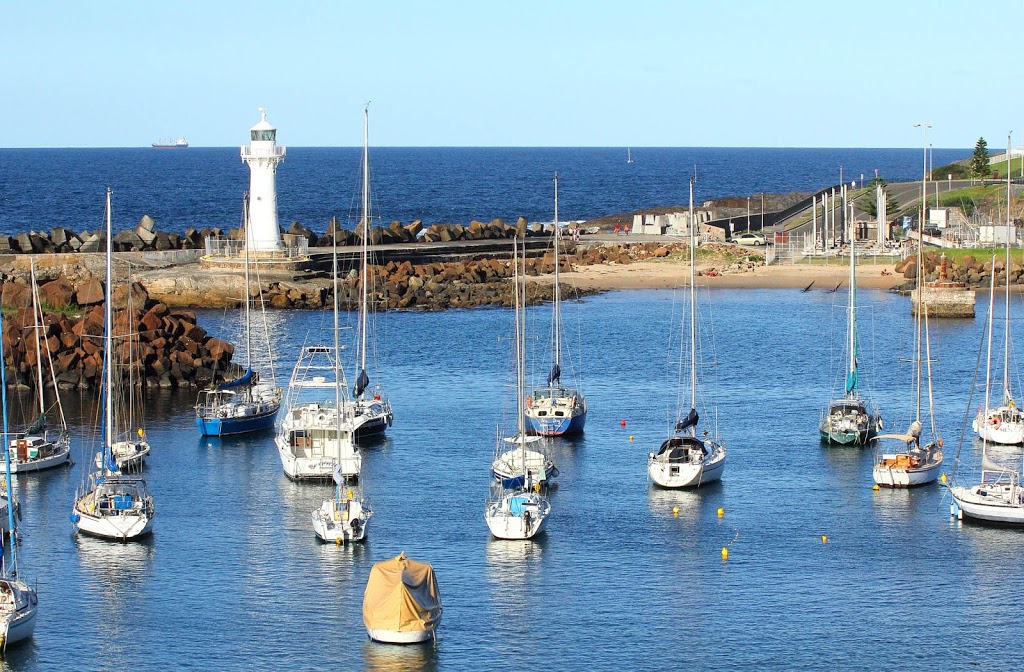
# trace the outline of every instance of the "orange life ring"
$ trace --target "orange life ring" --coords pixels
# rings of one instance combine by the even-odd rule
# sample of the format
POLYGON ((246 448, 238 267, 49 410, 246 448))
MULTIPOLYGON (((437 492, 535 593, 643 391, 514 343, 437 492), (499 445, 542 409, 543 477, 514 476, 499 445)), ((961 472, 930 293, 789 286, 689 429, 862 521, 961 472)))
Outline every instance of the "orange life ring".
POLYGON ((993 416, 989 418, 989 423, 993 429, 998 429, 1001 425, 1001 418, 998 416, 993 416))

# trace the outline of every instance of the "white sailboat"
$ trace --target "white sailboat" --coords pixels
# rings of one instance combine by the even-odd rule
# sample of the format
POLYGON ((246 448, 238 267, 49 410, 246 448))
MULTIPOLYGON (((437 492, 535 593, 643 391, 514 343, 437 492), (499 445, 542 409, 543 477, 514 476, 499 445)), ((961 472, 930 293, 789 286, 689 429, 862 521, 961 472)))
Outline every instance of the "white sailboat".
POLYGON ((526 447, 531 438, 526 435, 525 418, 525 283, 525 269, 520 269, 518 241, 514 239, 513 263, 515 268, 514 281, 516 374, 516 404, 517 432, 512 441, 516 447, 503 451, 504 441, 499 434, 496 449, 497 457, 491 467, 500 480, 492 485, 490 495, 485 507, 484 518, 492 535, 500 539, 530 539, 541 532, 550 512, 550 503, 541 493, 541 485, 546 479, 545 458, 540 451, 528 451, 526 447), (522 470, 501 476, 498 471, 506 466, 522 470), (512 459, 511 452, 518 453, 517 461, 512 459))
POLYGON ((363 497, 361 487, 355 483, 346 483, 339 470, 336 470, 334 477, 335 485, 334 496, 324 501, 321 506, 312 512, 312 524, 314 532, 321 541, 339 544, 355 541, 363 541, 366 536, 367 524, 374 513, 363 497))
MULTIPOLYGON (((979 484, 954 486, 951 480, 949 488, 952 498, 951 513, 961 519, 965 517, 977 520, 1008 525, 1024 526, 1024 488, 1021 484, 1020 478, 1024 465, 1018 470, 998 464, 988 459, 988 449, 991 441, 986 434, 981 434, 982 442, 981 475, 979 484)), ((985 390, 987 399, 991 388, 991 361, 994 300, 994 272, 991 280, 988 325, 988 361, 985 390)))
POLYGON ((551 368, 545 385, 535 387, 526 398, 526 418, 527 428, 530 433, 545 436, 565 436, 577 434, 583 431, 587 413, 586 399, 578 384, 567 387, 561 383, 562 369, 562 339, 559 242, 562 232, 558 224, 558 173, 554 177, 554 231, 553 238, 554 272, 551 335, 551 368))
POLYGON ((630 149, 631 148, 627 147, 627 164, 632 164, 633 162, 631 155, 630 149))
MULTIPOLYGON (((872 471, 873 481, 880 487, 902 488, 923 485, 934 482, 938 478, 943 461, 942 441, 937 432, 934 415, 930 346, 928 335, 928 303, 922 300, 915 314, 914 352, 915 398, 915 417, 905 434, 886 434, 877 437, 879 454, 874 463, 872 471), (923 389, 922 376, 923 370, 922 347, 927 361, 927 388, 929 411, 929 428, 932 439, 922 443, 923 426, 921 413, 923 389)), ((923 244, 918 244, 917 282, 918 292, 924 286, 923 267, 923 244)), ((922 182, 922 210, 921 221, 924 221, 925 205, 927 197, 926 182, 922 182)), ((927 168, 923 174, 927 178, 927 168)))
POLYGON ((111 193, 108 187, 106 199, 107 221, 106 278, 104 316, 104 380, 102 392, 103 402, 103 448, 98 457, 99 467, 88 476, 86 487, 76 492, 71 519, 76 530, 93 536, 122 541, 139 538, 151 532, 155 510, 153 499, 148 490, 146 480, 140 476, 123 474, 114 457, 113 449, 117 442, 114 435, 114 399, 112 317, 112 246, 110 200, 111 193))
MULTIPOLYGON (((1010 272, 1011 265, 1010 250, 1011 241, 1015 236, 1010 214, 1011 188, 1009 165, 1009 149, 1007 155, 1007 208, 1005 258, 1004 360, 1003 369, 1002 403, 996 407, 990 407, 988 393, 986 393, 985 407, 980 409, 972 424, 974 430, 984 441, 1002 444, 1013 445, 1024 443, 1024 413, 1018 408, 1011 392, 1010 377, 1010 272)), ((995 265, 993 260, 993 276, 995 273, 995 265)))
POLYGON ((65 419, 59 391, 56 382, 49 344, 43 333, 42 316, 35 277, 34 261, 30 259, 30 271, 32 294, 33 332, 36 354, 36 394, 39 405, 39 415, 31 426, 22 431, 8 435, 11 472, 18 474, 38 471, 70 463, 70 436, 65 419), (43 366, 44 360, 48 365, 51 381, 53 385, 55 400, 53 409, 46 409, 43 376, 43 366), (56 411, 57 426, 52 429, 47 426, 49 411, 56 411), (42 344, 45 344, 45 360, 42 344))
POLYGON ((846 341, 846 348, 848 356, 843 397, 831 401, 828 408, 822 413, 819 428, 821 439, 829 444, 852 445, 865 445, 872 441, 882 425, 880 416, 873 406, 859 394, 859 358, 857 332, 856 301, 856 249, 851 235, 850 253, 849 302, 847 310, 848 319, 846 341))
MULTIPOLYGON (((127 309, 125 313, 125 333, 122 338, 127 340, 127 357, 118 357, 121 361, 116 361, 112 358, 120 353, 116 346, 112 355, 110 372, 112 384, 107 387, 112 421, 109 426, 111 437, 108 442, 111 464, 115 464, 117 471, 128 472, 140 470, 151 449, 144 427, 141 411, 141 381, 137 380, 138 369, 135 346, 138 334, 134 324, 135 308, 129 291, 127 309)), ((97 453, 94 462, 97 470, 103 470, 105 466, 103 453, 97 453)), ((114 344, 113 322, 108 333, 109 343, 114 344)), ((131 287, 131 266, 129 262, 127 284, 131 287)))
MULTIPOLYGON (((213 389, 200 392, 196 406, 196 425, 202 436, 232 435, 265 430, 273 427, 281 404, 283 390, 277 386, 271 346, 264 316, 264 333, 267 337, 266 347, 269 355, 269 379, 265 380, 261 374, 254 370, 252 355, 253 351, 252 338, 250 266, 249 252, 251 243, 249 220, 248 193, 243 200, 243 225, 246 233, 245 250, 245 288, 243 300, 244 335, 246 344, 246 372, 237 379, 223 384, 213 389)), ((260 307, 262 312, 264 303, 260 297, 260 307)))
POLYGON ((304 345, 291 375, 286 402, 287 413, 280 420, 275 441, 284 471, 292 479, 328 480, 338 473, 344 481, 357 480, 361 470, 361 455, 354 441, 353 430, 352 405, 345 400, 346 384, 340 357, 342 350, 339 340, 338 269, 336 238, 333 250, 333 337, 331 345, 304 345), (332 399, 323 399, 324 392, 334 393, 332 399))
MULTIPOLYGON (((7 646, 30 638, 34 631, 38 600, 35 589, 19 578, 18 555, 18 534, 14 519, 14 509, 5 505, 4 517, 9 534, 10 562, 8 562, 0 542, 0 650, 5 650, 7 646)), ((2 404, 5 468, 5 482, 4 486, 6 502, 14 501, 12 485, 12 472, 7 403, 6 367, 0 365, 0 400, 2 404)), ((0 363, 4 362, 2 337, 0 337, 0 363)), ((2 334, 2 314, 0 314, 0 334, 2 334)))
POLYGON ((368 104, 364 109, 364 139, 362 175, 361 262, 361 290, 359 323, 358 374, 352 390, 353 420, 353 431, 356 439, 382 433, 392 424, 393 414, 390 402, 383 393, 378 382, 374 387, 372 395, 368 390, 370 382, 367 370, 368 335, 368 311, 369 267, 368 242, 370 230, 368 135, 368 104))
POLYGON ((726 448, 717 435, 717 429, 714 435, 706 428, 701 438, 697 437, 699 417, 697 409, 697 361, 698 357, 695 260, 697 247, 693 211, 693 179, 690 183, 690 290, 689 343, 690 375, 690 409, 685 417, 677 420, 672 435, 662 443, 657 453, 650 453, 648 459, 648 475, 658 486, 670 488, 687 488, 696 487, 720 480, 726 463, 726 448))

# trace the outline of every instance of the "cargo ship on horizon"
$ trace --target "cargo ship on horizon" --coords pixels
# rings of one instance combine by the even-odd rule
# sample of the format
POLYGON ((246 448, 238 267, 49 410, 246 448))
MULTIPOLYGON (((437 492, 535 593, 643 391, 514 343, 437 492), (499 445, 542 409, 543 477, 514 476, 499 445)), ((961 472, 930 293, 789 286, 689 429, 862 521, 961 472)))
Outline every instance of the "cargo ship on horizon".
POLYGON ((183 136, 176 139, 160 140, 151 144, 153 148, 169 149, 170 148, 189 148, 189 143, 183 136))

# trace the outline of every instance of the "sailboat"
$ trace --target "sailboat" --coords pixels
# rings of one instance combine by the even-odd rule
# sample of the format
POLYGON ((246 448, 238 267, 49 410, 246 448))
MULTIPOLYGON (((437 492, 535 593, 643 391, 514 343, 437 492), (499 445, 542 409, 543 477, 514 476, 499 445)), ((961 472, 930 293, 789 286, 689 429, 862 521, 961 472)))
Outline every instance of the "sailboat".
MULTIPOLYGON (((1000 465, 988 459, 988 448, 991 442, 986 435, 982 434, 982 451, 980 484, 965 486, 953 486, 951 480, 949 488, 952 498, 951 513, 958 518, 966 517, 977 520, 1008 525, 1024 526, 1024 489, 1020 480, 1024 465, 1018 470, 1000 465)), ((990 391, 991 381, 991 360, 994 299, 994 272, 991 279, 988 327, 988 350, 989 362, 986 374, 986 399, 990 391)))
MULTIPOLYGON (((134 325, 135 308, 129 292, 126 319, 127 358, 122 362, 112 362, 111 375, 118 375, 107 389, 112 410, 110 429, 112 433, 109 448, 110 457, 117 470, 123 472, 140 470, 144 460, 152 451, 144 429, 140 409, 140 388, 137 373, 137 357, 134 349, 137 335, 134 325)), ((95 467, 99 470, 104 469, 104 455, 98 452, 95 457, 95 467)), ((128 285, 131 286, 131 267, 129 263, 128 268, 128 285)), ((114 328, 111 322, 111 335, 114 328)))
POLYGON ((70 438, 56 381, 49 344, 43 333, 42 316, 35 277, 34 262, 30 258, 30 273, 32 293, 33 330, 36 354, 36 394, 39 405, 39 415, 31 425, 23 431, 8 435, 11 473, 27 473, 64 465, 70 462, 70 438), (48 410, 45 404, 43 376, 43 347, 41 343, 46 344, 45 353, 54 390, 57 425, 53 430, 47 427, 48 410))
MULTIPOLYGON (((250 248, 248 206, 248 194, 243 203, 243 225, 246 232, 245 253, 245 285, 243 314, 246 345, 246 371, 242 376, 219 386, 215 389, 201 391, 196 404, 196 425, 201 435, 206 436, 232 435, 271 429, 274 425, 284 391, 277 387, 272 355, 270 359, 270 380, 266 381, 253 369, 252 354, 251 293, 249 252, 250 248)), ((267 348, 269 353, 271 347, 268 338, 267 348)), ((264 306, 260 298, 261 311, 264 306)))
POLYGON ((553 241, 554 263, 554 277, 552 306, 551 341, 552 364, 546 385, 535 388, 526 399, 526 417, 527 429, 530 433, 545 436, 573 435, 583 431, 587 413, 586 399, 578 385, 571 387, 563 386, 561 382, 561 310, 559 239, 561 235, 558 223, 558 173, 554 177, 554 215, 555 219, 553 241))
MULTIPOLYGON (((1010 171, 1007 165, 1007 209, 1005 259, 1005 308, 1003 380, 1003 397, 1001 405, 997 407, 988 407, 989 399, 987 395, 985 407, 980 409, 972 424, 974 430, 984 441, 1002 444, 1013 445, 1024 443, 1024 413, 1017 406, 1012 394, 1010 385, 1010 246, 1014 231, 1010 214, 1011 190, 1010 171)), ((995 265, 993 260, 993 277, 995 273, 995 265)), ((1006 158, 1009 163, 1009 150, 1006 158)))
MULTIPOLYGON (((915 314, 914 353, 914 367, 915 417, 905 434, 888 434, 878 436, 880 454, 875 461, 872 472, 873 481, 879 486, 896 488, 917 486, 934 482, 938 477, 943 462, 942 439, 938 436, 934 417, 930 345, 928 334, 928 304, 919 293, 922 299, 915 314), (921 413, 923 388, 922 376, 923 372, 922 347, 927 364, 926 368, 930 434, 935 438, 922 442, 923 426, 921 413)), ((918 292, 923 286, 923 244, 918 244, 917 282, 918 292)), ((926 185, 922 182, 922 222, 927 196, 926 185)), ((927 168, 923 175, 927 179, 927 168)))
POLYGON ((507 439, 502 439, 499 433, 495 451, 498 455, 491 467, 500 480, 492 485, 489 498, 485 506, 484 518, 492 535, 500 539, 530 539, 541 532, 550 512, 550 502, 541 494, 542 484, 546 481, 545 456, 538 451, 530 451, 526 447, 530 439, 540 440, 526 435, 525 420, 525 269, 519 270, 518 240, 513 239, 515 327, 517 435, 510 440, 516 446, 511 449, 503 449, 507 439), (515 460, 510 453, 519 454, 515 460))
MULTIPOLYGON (((14 520, 14 508, 7 505, 5 514, 10 546, 10 563, 4 555, 0 537, 0 651, 10 645, 29 638, 33 635, 38 601, 36 590, 18 578, 18 535, 14 520)), ((7 502, 14 501, 12 485, 12 471, 7 402, 6 367, 0 364, 0 400, 2 404, 5 466, 5 493, 7 502)), ((4 363, 3 340, 0 336, 0 363, 4 363)), ((2 314, 0 314, 0 335, 2 334, 2 314)))
POLYGON ((76 492, 71 519, 76 530, 97 537, 123 541, 139 538, 151 532, 155 510, 153 499, 149 493, 146 480, 141 476, 123 474, 112 450, 117 443, 114 433, 114 400, 112 316, 112 248, 110 190, 108 187, 106 198, 106 271, 104 317, 104 382, 102 388, 103 426, 103 445, 98 457, 99 466, 89 475, 85 488, 76 492))
POLYGON ((633 162, 632 158, 631 157, 630 149, 631 148, 627 147, 627 164, 632 164, 633 162))
POLYGON ((362 610, 364 623, 369 637, 373 641, 396 644, 412 644, 432 639, 441 620, 443 610, 441 598, 433 568, 430 564, 409 559, 403 550, 399 555, 391 559, 374 563, 364 593, 362 610))
POLYGON ((293 479, 327 480, 338 475, 344 481, 357 480, 361 469, 361 456, 353 436, 352 404, 345 401, 346 383, 340 357, 342 350, 339 340, 339 315, 337 242, 335 238, 332 257, 333 297, 333 337, 331 345, 303 345, 290 379, 286 403, 287 412, 280 421, 275 441, 285 474, 293 479), (325 400, 323 396, 325 392, 333 393, 333 398, 325 400))
POLYGON ((324 501, 321 506, 312 512, 312 524, 315 535, 323 542, 342 544, 353 541, 362 541, 366 538, 367 524, 374 513, 363 497, 361 487, 355 483, 347 483, 337 468, 334 475, 335 488, 333 497, 324 501))
POLYGON ((828 409, 823 413, 820 423, 820 438, 829 444, 852 445, 865 445, 873 440, 882 424, 880 416, 870 403, 861 397, 858 390, 859 372, 856 308, 856 248, 851 239, 850 252, 850 282, 846 347, 849 358, 846 369, 844 397, 830 401, 828 409))
POLYGON ((368 297, 369 273, 368 242, 370 230, 368 133, 368 104, 364 109, 364 138, 362 180, 361 290, 359 323, 358 374, 352 390, 353 420, 353 432, 357 440, 364 437, 382 433, 392 424, 393 414, 389 400, 384 397, 379 385, 375 386, 372 396, 367 392, 370 382, 367 369, 368 333, 368 297))
POLYGON ((701 438, 696 435, 699 417, 697 409, 697 361, 698 355, 696 318, 696 230, 693 209, 693 178, 690 182, 690 292, 689 341, 690 379, 690 408, 686 416, 676 421, 672 435, 662 443, 657 453, 650 453, 648 457, 648 474, 657 485, 669 488, 685 488, 696 487, 720 480, 726 463, 726 447, 717 436, 705 429, 701 438))

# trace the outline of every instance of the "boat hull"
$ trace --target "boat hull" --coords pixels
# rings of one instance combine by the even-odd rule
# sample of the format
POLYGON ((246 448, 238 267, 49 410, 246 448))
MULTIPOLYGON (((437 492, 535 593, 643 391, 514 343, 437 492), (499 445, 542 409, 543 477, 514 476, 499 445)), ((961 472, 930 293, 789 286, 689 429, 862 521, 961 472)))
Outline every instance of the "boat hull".
POLYGON ((1024 422, 1017 420, 1006 421, 1000 417, 1002 409, 990 409, 987 418, 984 412, 975 417, 972 423, 972 427, 979 437, 989 442, 1007 445, 1018 445, 1024 443, 1024 422))
POLYGON ((61 447, 57 453, 44 458, 22 462, 11 461, 10 468, 12 474, 21 474, 41 471, 65 465, 71 462, 70 453, 70 445, 66 445, 61 447))
POLYGON ((350 542, 360 542, 365 540, 368 521, 372 515, 370 511, 363 509, 360 504, 354 511, 355 517, 350 517, 343 504, 341 509, 332 505, 332 500, 327 500, 317 509, 311 513, 313 531, 320 540, 327 543, 343 544, 350 542), (359 521, 355 526, 352 521, 359 521))
POLYGON ((490 533, 496 538, 506 540, 526 540, 536 536, 542 532, 548 515, 539 516, 528 519, 521 516, 516 516, 506 513, 489 511, 485 517, 490 533))
POLYGON ((1021 489, 1018 485, 1015 490, 1007 484, 983 484, 972 487, 951 487, 950 490, 955 506, 963 516, 978 521, 997 524, 1024 527, 1024 500, 1021 489))
POLYGON ((79 532, 95 537, 119 541, 128 541, 141 538, 151 533, 153 525, 153 518, 146 514, 142 514, 119 516, 95 516, 76 511, 75 515, 77 516, 76 526, 79 532))
POLYGON ((906 488, 926 485, 937 480, 941 470, 943 460, 941 450, 933 460, 915 468, 909 468, 885 464, 887 456, 883 456, 882 460, 875 463, 872 473, 874 482, 880 487, 895 488, 906 488))
MULTIPOLYGON (((36 592, 20 581, 4 578, 2 587, 7 599, 11 599, 13 592, 13 606, 18 607, 14 611, 6 613, 0 623, 0 650, 6 647, 31 638, 34 632, 38 602, 36 592)), ((12 605, 8 603, 8 609, 12 605)))
MULTIPOLYGON (((286 439, 278 435, 275 439, 284 472, 290 478, 294 480, 325 480, 333 478, 338 460, 327 456, 311 457, 296 456, 291 450, 286 439)), ((360 457, 357 452, 353 457, 341 460, 341 471, 348 479, 357 479, 360 469, 360 457)))
POLYGON ((679 462, 663 461, 654 456, 649 458, 648 473, 654 483, 662 488, 693 488, 719 481, 723 474, 726 461, 726 455, 724 450, 720 448, 717 452, 713 452, 704 459, 696 462, 679 462))
POLYGON ((572 436, 583 432, 586 420, 586 409, 569 417, 554 417, 550 416, 536 417, 527 412, 526 419, 526 426, 529 434, 544 436, 572 436))
POLYGON ((367 628, 368 637, 373 641, 381 643, 396 644, 415 644, 433 640, 436 630, 436 626, 426 630, 406 631, 402 631, 375 629, 367 628))
POLYGON ((221 436, 257 432, 274 428, 279 406, 271 410, 258 415, 245 417, 211 418, 196 417, 196 426, 202 436, 221 436))

